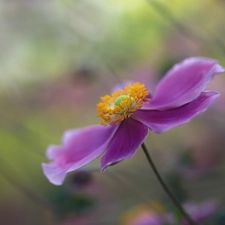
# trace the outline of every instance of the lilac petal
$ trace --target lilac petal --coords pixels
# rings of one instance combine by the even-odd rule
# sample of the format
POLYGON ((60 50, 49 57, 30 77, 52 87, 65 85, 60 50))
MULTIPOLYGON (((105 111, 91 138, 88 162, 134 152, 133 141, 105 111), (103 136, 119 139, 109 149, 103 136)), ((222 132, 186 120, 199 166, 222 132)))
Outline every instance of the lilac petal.
POLYGON ((141 215, 137 218, 132 221, 130 225, 161 225, 165 224, 163 222, 163 218, 151 212, 148 213, 150 214, 143 213, 143 215, 141 215))
POLYGON ((126 80, 118 84, 113 87, 112 92, 113 93, 119 90, 123 90, 127 85, 132 84, 132 86, 135 82, 136 84, 136 81, 130 80, 126 80))
MULTIPOLYGON (((184 206, 185 209, 194 220, 198 222, 203 222, 210 218, 211 217, 216 213, 218 209, 220 204, 215 200, 210 200, 208 201, 203 203, 199 205, 197 205, 193 203, 186 203, 184 206)), ((190 224, 184 219, 182 223, 182 224, 186 225, 190 224)))
POLYGON ((131 119, 124 120, 119 126, 119 127, 110 143, 108 148, 105 154, 102 158, 101 163, 101 171, 103 172, 106 168, 107 167, 113 164, 115 164, 127 158, 129 158, 133 156, 133 155, 140 146, 144 140, 148 133, 148 128, 144 125, 137 121, 130 118, 131 119))
POLYGON ((152 110, 139 110, 134 113, 132 118, 133 118, 139 121, 149 127, 149 129, 156 133, 161 133, 166 131, 177 126, 184 124, 188 122, 193 118, 199 114, 205 111, 215 100, 219 95, 217 92, 209 91, 207 92, 202 92, 198 98, 191 102, 183 106, 174 109, 164 110, 166 111, 152 110))
POLYGON ((225 72, 224 68, 221 67, 215 60, 204 58, 189 58, 174 66, 165 76, 158 85, 152 99, 151 103, 148 105, 144 105, 141 109, 154 109, 161 110, 178 107, 190 102, 198 97, 202 91, 204 91, 207 86, 212 80, 216 74, 219 74, 225 72))
POLYGON ((61 185, 63 182, 66 176, 66 174, 65 169, 62 168, 56 165, 52 164, 50 164, 42 163, 42 167, 44 174, 48 179, 50 182, 56 185, 61 185))
POLYGON ((47 149, 46 152, 46 156, 49 160, 53 160, 56 159, 61 152, 61 146, 50 145, 47 149))
POLYGON ((55 160, 49 164, 42 164, 45 176, 49 179, 50 182, 56 185, 61 185, 67 173, 75 170, 85 165, 91 161, 98 157, 104 153, 109 142, 118 128, 117 126, 113 125, 105 127, 100 125, 96 125, 80 129, 72 130, 66 132, 63 138, 63 146, 50 146, 47 151, 47 157, 52 160, 55 160))

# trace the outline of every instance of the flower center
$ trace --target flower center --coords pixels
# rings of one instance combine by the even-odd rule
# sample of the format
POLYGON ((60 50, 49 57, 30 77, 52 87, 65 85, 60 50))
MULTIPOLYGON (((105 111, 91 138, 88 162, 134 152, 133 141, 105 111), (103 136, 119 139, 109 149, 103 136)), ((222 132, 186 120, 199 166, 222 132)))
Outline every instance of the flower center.
POLYGON ((102 119, 101 124, 105 126, 109 124, 114 124, 119 125, 120 122, 128 118, 130 118, 135 111, 142 107, 143 104, 149 104, 150 97, 148 99, 149 93, 144 84, 141 84, 137 82, 134 84, 130 84, 126 86, 123 90, 119 90, 115 92, 110 96, 108 95, 101 97, 101 101, 97 105, 97 112, 100 114, 96 115, 102 119))
POLYGON ((122 102, 127 98, 128 98, 130 97, 126 95, 122 95, 118 97, 117 97, 114 103, 115 106, 118 106, 122 108, 122 104, 123 106, 122 102))

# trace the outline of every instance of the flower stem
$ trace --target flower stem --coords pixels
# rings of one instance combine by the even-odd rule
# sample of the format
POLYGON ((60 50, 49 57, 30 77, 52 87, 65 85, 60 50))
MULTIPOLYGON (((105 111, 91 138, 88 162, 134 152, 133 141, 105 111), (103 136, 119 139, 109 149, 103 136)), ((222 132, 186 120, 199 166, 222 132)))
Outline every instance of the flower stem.
POLYGON ((191 225, 198 225, 198 223, 193 220, 187 212, 186 212, 177 198, 170 189, 160 174, 151 157, 144 143, 141 144, 143 145, 141 145, 145 155, 158 180, 169 197, 173 202, 186 219, 189 223, 191 225))

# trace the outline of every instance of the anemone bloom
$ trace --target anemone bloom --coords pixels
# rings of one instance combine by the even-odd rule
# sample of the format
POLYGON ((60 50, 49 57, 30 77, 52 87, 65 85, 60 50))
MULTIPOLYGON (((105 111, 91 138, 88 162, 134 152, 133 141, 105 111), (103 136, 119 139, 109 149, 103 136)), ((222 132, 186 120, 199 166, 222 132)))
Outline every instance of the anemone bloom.
POLYGON ((187 123, 193 118, 207 109, 215 100, 220 95, 216 92, 212 91, 204 91, 207 86, 212 80, 216 74, 224 73, 224 69, 215 60, 204 58, 189 58, 174 66, 164 77, 158 85, 154 93, 150 93, 148 89, 144 85, 137 82, 125 82, 115 87, 112 94, 101 97, 101 101, 97 106, 98 115, 102 120, 100 125, 91 126, 79 129, 66 131, 63 137, 61 146, 50 146, 47 150, 47 158, 52 161, 50 164, 43 164, 43 171, 49 181, 56 185, 61 185, 67 173, 76 170, 92 161, 103 154, 101 161, 101 170, 102 172, 109 166, 117 163, 125 159, 132 157, 136 151, 140 146, 148 134, 148 129, 158 134, 180 125, 187 123))

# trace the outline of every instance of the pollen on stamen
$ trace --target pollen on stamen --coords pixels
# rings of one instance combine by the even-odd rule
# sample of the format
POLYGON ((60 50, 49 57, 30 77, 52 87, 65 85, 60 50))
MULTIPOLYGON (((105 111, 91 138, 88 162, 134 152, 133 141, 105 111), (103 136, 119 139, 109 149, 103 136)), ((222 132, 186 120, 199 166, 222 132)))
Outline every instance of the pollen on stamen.
POLYGON ((112 94, 111 96, 107 95, 100 98, 101 99, 100 103, 97 104, 97 107, 98 117, 101 118, 101 124, 105 126, 109 124, 114 124, 118 125, 124 120, 130 118, 135 111, 139 109, 144 105, 142 104, 149 104, 150 100, 149 96, 149 92, 146 88, 144 84, 139 84, 141 83, 137 82, 134 84, 130 84, 126 86, 123 90, 119 90, 113 93, 112 94))

